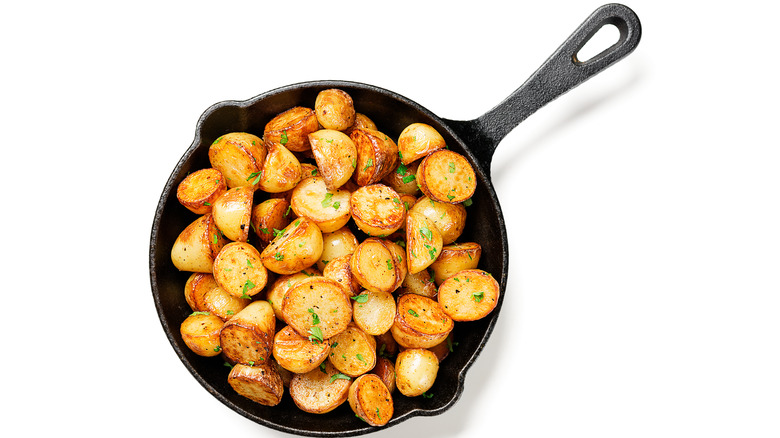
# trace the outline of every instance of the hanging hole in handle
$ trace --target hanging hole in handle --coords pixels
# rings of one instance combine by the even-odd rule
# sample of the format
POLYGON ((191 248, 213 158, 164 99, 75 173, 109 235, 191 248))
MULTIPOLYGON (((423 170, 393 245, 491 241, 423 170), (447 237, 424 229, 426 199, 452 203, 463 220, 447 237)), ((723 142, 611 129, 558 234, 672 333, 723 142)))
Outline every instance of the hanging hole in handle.
POLYGON ((621 31, 614 23, 606 22, 594 32, 574 54, 573 57, 574 64, 584 64, 594 59, 607 52, 621 42, 621 31))

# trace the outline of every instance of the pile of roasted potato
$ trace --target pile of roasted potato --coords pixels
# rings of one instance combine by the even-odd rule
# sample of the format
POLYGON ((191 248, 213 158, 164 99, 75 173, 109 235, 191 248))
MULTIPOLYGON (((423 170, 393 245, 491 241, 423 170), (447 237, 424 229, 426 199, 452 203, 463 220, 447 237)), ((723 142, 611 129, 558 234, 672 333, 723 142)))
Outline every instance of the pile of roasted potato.
POLYGON ((182 339, 193 352, 204 357, 220 356, 232 367, 226 379, 238 394, 269 407, 280 403, 286 387, 296 406, 309 413, 327 413, 347 401, 356 416, 373 426, 384 426, 393 416, 393 395, 396 391, 407 397, 428 396, 441 362, 452 350, 452 331, 456 321, 476 321, 494 310, 501 290, 495 278, 478 267, 482 248, 475 242, 459 242, 477 181, 473 168, 465 157, 448 149, 443 136, 428 124, 412 123, 395 140, 382 133, 370 118, 356 111, 352 97, 337 88, 319 92, 313 108, 294 107, 270 119, 261 136, 242 132, 225 133, 211 144, 208 154, 211 167, 191 172, 177 187, 178 201, 198 217, 179 234, 170 253, 175 268, 191 273, 182 292, 193 311, 180 325, 182 339))

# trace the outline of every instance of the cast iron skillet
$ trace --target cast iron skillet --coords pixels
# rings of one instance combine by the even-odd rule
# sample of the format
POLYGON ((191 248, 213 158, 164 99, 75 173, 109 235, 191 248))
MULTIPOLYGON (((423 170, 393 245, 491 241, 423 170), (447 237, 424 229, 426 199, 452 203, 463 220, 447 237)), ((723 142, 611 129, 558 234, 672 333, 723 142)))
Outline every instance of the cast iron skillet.
POLYGON ((150 249, 150 272, 153 295, 161 323, 170 342, 185 366, 207 391, 236 412, 260 424, 289 433, 312 436, 348 436, 364 434, 377 430, 356 418, 346 403, 328 414, 318 415, 304 413, 295 406, 287 393, 279 406, 265 407, 237 395, 227 383, 228 369, 220 358, 203 358, 192 353, 183 342, 179 333, 179 325, 191 311, 183 298, 183 288, 189 273, 177 271, 169 258, 172 245, 178 234, 197 217, 180 205, 176 198, 176 189, 180 181, 191 171, 210 166, 207 155, 208 148, 215 139, 228 132, 241 131, 262 135, 265 124, 275 115, 296 105, 312 107, 318 91, 329 88, 340 88, 352 95, 357 110, 374 120, 382 132, 395 139, 409 123, 420 122, 432 125, 444 136, 450 149, 465 155, 474 167, 478 178, 478 187, 468 211, 468 225, 459 241, 476 241, 484 247, 479 267, 489 272, 499 281, 502 293, 496 308, 488 317, 475 322, 457 323, 454 334, 457 347, 443 362, 429 398, 394 395, 395 415, 385 428, 417 416, 437 415, 451 407, 462 394, 466 373, 485 345, 495 325, 506 291, 508 260, 508 242, 502 212, 489 176, 491 159, 497 145, 514 127, 535 111, 630 53, 639 43, 641 28, 637 16, 627 7, 617 4, 608 4, 597 9, 525 83, 497 106, 475 120, 456 121, 440 118, 413 101, 390 91, 366 84, 341 81, 320 81, 301 83, 278 88, 245 101, 229 101, 218 103, 207 109, 198 122, 194 141, 174 169, 163 190, 153 222, 150 249), (578 50, 605 24, 615 25, 621 34, 617 43, 583 63, 577 59, 578 50))

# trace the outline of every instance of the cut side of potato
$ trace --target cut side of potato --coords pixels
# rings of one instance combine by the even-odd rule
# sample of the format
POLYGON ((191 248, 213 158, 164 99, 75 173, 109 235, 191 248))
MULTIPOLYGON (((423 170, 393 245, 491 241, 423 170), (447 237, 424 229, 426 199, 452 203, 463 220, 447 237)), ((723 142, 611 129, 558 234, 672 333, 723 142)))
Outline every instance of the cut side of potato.
POLYGON ((348 297, 354 296, 360 293, 361 289, 360 283, 358 281, 352 273, 350 264, 352 256, 352 254, 346 254, 329 261, 323 270, 322 275, 338 282, 343 288, 348 297))
POLYGON ((354 124, 356 116, 353 99, 349 94, 342 90, 338 89, 327 89, 319 92, 315 100, 315 112, 320 125, 327 129, 341 131, 349 128, 354 124))
POLYGON ((366 186, 380 182, 389 173, 395 169, 398 158, 398 149, 394 141, 380 131, 363 128, 358 128, 351 131, 350 137, 356 145, 358 157, 356 164, 356 169, 353 178, 357 185, 362 186, 366 186))
POLYGON ((323 249, 322 233, 316 224, 305 217, 295 219, 288 227, 278 233, 276 237, 261 253, 261 259, 264 266, 269 270, 278 274, 287 275, 301 271, 314 265, 320 258, 323 249))
POLYGON ((407 165, 435 151, 442 149, 446 146, 446 142, 439 132, 431 126, 423 123, 412 123, 405 128, 401 133, 398 140, 398 147, 400 154, 402 163, 407 165))
POLYGON ((353 193, 351 199, 351 215, 355 223, 361 231, 371 236, 387 237, 400 228, 403 223, 406 213, 404 206, 399 195, 391 188, 383 184, 373 184, 359 188, 353 193))
POLYGON ((496 306, 500 295, 500 286, 493 276, 483 270, 475 269, 469 269, 461 271, 444 281, 439 288, 438 302, 446 313, 455 321, 473 321, 483 318, 492 312, 496 306))
POLYGON ((476 188, 477 181, 473 168, 465 157, 455 152, 445 149, 431 153, 423 159, 418 168, 416 178, 422 192, 429 198, 439 202, 460 203, 470 199, 476 188))
POLYGON ((195 312, 187 317, 182 323, 180 327, 180 332, 183 340, 189 349, 199 356, 210 357, 217 356, 220 352, 220 331, 224 322, 220 318, 207 312, 195 312))
POLYGON ((236 364, 231 370, 228 376, 228 382, 235 391, 242 396, 260 404, 267 406, 276 406, 281 401, 284 389, 283 382, 281 377, 272 364, 263 364, 252 365, 236 364))
POLYGON ((332 279, 320 276, 307 278, 299 281, 290 288, 285 295, 282 305, 282 313, 286 322, 291 326, 302 336, 321 342, 345 330, 352 318, 352 307, 341 285, 332 279))
POLYGON ((225 179, 219 170, 212 168, 204 168, 196 171, 188 175, 177 187, 177 199, 182 205, 194 213, 201 215, 210 213, 212 204, 227 190, 225 179))
POLYGON ((232 132, 224 135, 215 140, 209 148, 208 155, 212 168, 219 170, 224 177, 227 187, 231 188, 256 184, 255 178, 263 169, 263 164, 266 156, 266 152, 263 140, 252 134, 240 132, 232 132))
POLYGON ((373 337, 366 333, 355 324, 351 322, 345 330, 331 338, 331 346, 328 358, 335 368, 345 375, 352 377, 356 377, 366 373, 373 369, 376 363, 376 343, 373 337))
POLYGON ((229 190, 217 199, 212 206, 212 215, 217 226, 222 233, 230 240, 246 242, 249 234, 254 192, 254 186, 241 186, 229 190))
POLYGON ((294 274, 284 275, 277 278, 268 289, 266 293, 266 299, 272 306, 277 317, 281 321, 285 321, 281 309, 284 297, 290 288, 299 281, 309 277, 322 275, 320 272, 312 268, 308 268, 294 274))
POLYGON ((272 142, 267 142, 266 147, 268 152, 264 162, 263 169, 258 180, 257 187, 262 190, 269 193, 282 193, 293 189, 302 179, 302 171, 300 162, 292 152, 280 144, 272 142))
POLYGON ((252 210, 251 219, 252 228, 260 240, 264 243, 270 243, 275 237, 274 230, 282 230, 290 223, 293 218, 293 214, 289 202, 283 198, 270 198, 256 205, 252 210))
POLYGON ((275 335, 273 346, 273 355, 276 361, 284 368, 294 373, 302 374, 310 371, 318 367, 323 361, 327 359, 330 351, 330 341, 326 339, 322 342, 315 342, 298 334, 291 326, 286 326, 275 335))
POLYGON ((350 262, 351 273, 362 287, 368 290, 392 293, 403 281, 403 272, 398 265, 399 263, 394 250, 390 248, 384 240, 376 238, 368 238, 361 243, 352 255, 350 262))
POLYGON ((305 217, 314 222, 325 233, 336 231, 346 225, 350 218, 351 193, 346 190, 340 189, 331 190, 327 188, 324 178, 318 176, 305 179, 296 186, 292 193, 291 201, 292 209, 298 217, 305 217))
POLYGON ((442 241, 443 245, 447 245, 457 240, 461 235, 465 227, 467 215, 466 208, 461 204, 454 204, 435 201, 427 197, 423 196, 413 206, 410 211, 421 214, 433 222, 442 235, 442 241))
POLYGON ((323 414, 331 411, 347 401, 351 378, 339 372, 329 361, 325 361, 322 368, 319 367, 307 373, 294 375, 290 383, 289 392, 296 406, 306 412, 317 414, 323 414))
POLYGON ((212 273, 214 259, 223 246, 229 242, 217 227, 211 214, 207 214, 199 217, 187 226, 179 235, 172 246, 171 257, 174 266, 181 271, 212 273))
POLYGON ((414 294, 405 294, 398 297, 396 315, 390 331, 398 344, 405 348, 430 348, 443 341, 447 337, 454 327, 454 322, 450 316, 446 314, 438 302, 426 297, 414 294))
POLYGON ((307 135, 319 129, 319 123, 316 115, 313 109, 301 107, 295 107, 279 114, 266 124, 263 137, 266 142, 278 143, 291 151, 299 152, 309 150, 310 146, 307 135))
POLYGON ((258 294, 264 289, 268 279, 267 269, 262 263, 259 252, 251 245, 245 242, 231 242, 223 247, 215 259, 213 267, 214 277, 219 287, 238 298, 250 299, 258 294))
POLYGON ((252 365, 264 363, 271 357, 272 345, 275 332, 276 317, 270 304, 265 301, 259 300, 249 304, 224 323, 220 333, 220 344, 222 348, 222 353, 232 362, 252 365))
POLYGON ((414 274, 419 272, 425 269, 435 262, 440 253, 443 246, 441 233, 431 220, 419 213, 411 211, 407 214, 406 223, 406 252, 409 273, 414 274))
POLYGON ((349 180, 355 171, 357 160, 357 149, 352 139, 342 132, 330 129, 323 129, 308 135, 314 157, 316 161, 319 174, 323 177, 328 188, 333 189, 339 188, 349 180))
POLYGON ((439 364, 438 360, 434 353, 426 349, 420 348, 407 349, 398 354, 395 367, 396 375, 396 387, 404 396, 413 397, 421 395, 430 389, 433 385, 438 374, 439 364))
POLYGON ((390 391, 379 377, 373 374, 366 374, 359 377, 353 381, 350 387, 348 399, 350 407, 356 415, 367 423, 372 426, 382 426, 388 423, 394 412, 393 400, 390 391))
POLYGON ((441 285, 444 281, 460 271, 477 268, 481 255, 481 246, 475 242, 463 242, 448 245, 443 247, 441 253, 437 259, 430 267, 434 275, 434 280, 437 285, 441 285))
POLYGON ((379 335, 388 331, 392 325, 396 314, 396 306, 395 297, 390 293, 382 291, 366 291, 354 297, 353 304, 353 319, 355 324, 366 333, 373 336, 379 335))

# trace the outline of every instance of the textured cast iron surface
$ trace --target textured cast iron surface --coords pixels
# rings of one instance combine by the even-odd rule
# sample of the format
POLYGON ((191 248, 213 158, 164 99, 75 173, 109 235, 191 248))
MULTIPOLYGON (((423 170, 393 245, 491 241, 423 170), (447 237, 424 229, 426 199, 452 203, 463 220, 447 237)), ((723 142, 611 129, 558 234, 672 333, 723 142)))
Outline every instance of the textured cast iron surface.
POLYGON ((153 223, 150 246, 150 277, 154 301, 165 333, 182 362, 200 384, 216 398, 240 414, 260 424, 289 433, 311 436, 347 436, 364 434, 377 430, 356 419, 346 403, 328 414, 318 415, 304 413, 295 406, 287 393, 279 406, 265 407, 237 395, 227 383, 228 369, 220 358, 203 358, 192 353, 183 342, 179 333, 179 325, 191 312, 183 296, 184 284, 190 273, 177 271, 170 259, 171 248, 177 236, 196 216, 177 203, 176 187, 189 172, 210 166, 207 155, 209 145, 218 137, 228 132, 241 131, 262 135, 265 124, 278 113, 297 105, 312 107, 318 91, 329 88, 342 88, 353 97, 357 110, 373 119, 381 131, 395 139, 409 123, 422 122, 435 127, 444 137, 450 149, 465 155, 474 166, 479 183, 471 205, 468 209, 468 224, 460 241, 476 241, 484 247, 479 267, 492 273, 500 283, 502 293, 495 311, 480 321, 457 324, 454 332, 457 348, 443 362, 431 392, 434 398, 410 398, 394 393, 395 414, 386 428, 413 417, 440 414, 453 405, 462 394, 466 373, 485 345, 497 320, 507 291, 508 247, 505 225, 500 206, 489 177, 490 160, 497 145, 508 132, 537 109, 629 53, 639 41, 639 22, 629 9, 619 5, 606 5, 595 12, 529 80, 503 102, 480 118, 465 122, 444 120, 407 98, 374 86, 346 81, 319 81, 296 84, 273 90, 245 101, 227 101, 209 107, 198 121, 194 141, 174 169, 163 190, 153 223), (603 54, 584 64, 578 64, 572 56, 602 24, 608 22, 615 24, 621 31, 621 41, 603 54))

